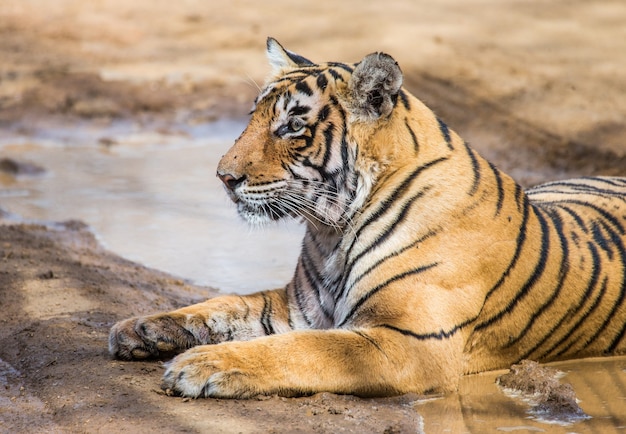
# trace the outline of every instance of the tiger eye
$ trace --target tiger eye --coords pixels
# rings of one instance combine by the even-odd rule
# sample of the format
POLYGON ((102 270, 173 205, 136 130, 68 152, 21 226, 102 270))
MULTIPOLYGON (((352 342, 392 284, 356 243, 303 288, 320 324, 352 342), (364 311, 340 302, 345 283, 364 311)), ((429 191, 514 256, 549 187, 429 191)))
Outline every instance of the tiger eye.
POLYGON ((289 129, 293 132, 299 131, 299 130, 303 128, 305 124, 303 120, 299 118, 292 118, 289 122, 289 129))

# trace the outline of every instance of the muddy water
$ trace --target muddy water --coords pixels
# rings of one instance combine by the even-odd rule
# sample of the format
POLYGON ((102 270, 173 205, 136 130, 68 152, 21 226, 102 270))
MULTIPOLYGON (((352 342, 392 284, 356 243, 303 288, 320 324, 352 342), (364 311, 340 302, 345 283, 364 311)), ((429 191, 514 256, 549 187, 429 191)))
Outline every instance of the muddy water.
MULTIPOLYGON (((0 132, 0 157, 38 165, 46 170, 44 174, 15 176, 0 172, 0 207, 25 219, 56 221, 79 218, 90 225, 107 248, 125 257, 203 284, 217 287, 226 292, 244 293, 282 285, 290 278, 298 252, 303 229, 295 224, 252 231, 239 219, 214 175, 217 162, 244 126, 240 122, 224 122, 208 126, 189 127, 182 130, 163 130, 127 123, 102 126, 82 126, 68 130, 49 128, 25 132, 11 131, 0 132)), ((421 433, 547 432, 552 433, 626 433, 626 357, 567 362, 555 365, 567 374, 563 380, 573 385, 584 411, 592 417, 581 421, 558 424, 529 413, 530 405, 521 399, 506 395, 495 384, 496 372, 464 377, 458 394, 414 403, 414 409, 421 417, 421 433)))
POLYGON ((571 433, 602 433, 626 433, 626 357, 612 357, 561 362, 550 365, 565 374, 561 381, 572 385, 579 400, 579 405, 589 418, 573 422, 551 419, 545 415, 535 414, 531 411, 531 404, 520 398, 506 394, 495 383, 496 377, 506 371, 491 372, 463 377, 458 394, 450 394, 444 398, 416 402, 415 408, 423 419, 424 433, 492 433, 503 432, 526 433, 539 432, 564 434, 571 433))
POLYGON ((122 123, 99 128, 92 126, 69 130, 41 129, 22 136, 6 133, 0 140, 0 157, 36 164, 46 170, 46 174, 35 176, 11 176, 0 173, 0 208, 28 219, 60 221, 70 219, 81 219, 90 225, 107 248, 127 258, 226 292, 245 293, 282 286, 291 278, 304 229, 294 223, 252 230, 240 220, 215 175, 217 162, 243 128, 244 124, 230 121, 179 130, 158 131, 132 124, 122 123))

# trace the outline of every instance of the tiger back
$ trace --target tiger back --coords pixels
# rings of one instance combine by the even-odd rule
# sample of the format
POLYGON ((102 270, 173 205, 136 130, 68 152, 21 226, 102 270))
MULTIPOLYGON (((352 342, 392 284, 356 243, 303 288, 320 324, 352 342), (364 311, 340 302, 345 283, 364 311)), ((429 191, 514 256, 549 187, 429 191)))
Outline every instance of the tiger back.
POLYGON ((172 359, 164 376, 164 388, 186 396, 246 397, 261 393, 296 395, 325 391, 369 396, 454 390, 462 374, 502 368, 526 358, 543 361, 626 352, 626 178, 588 178, 550 183, 525 192, 515 181, 484 159, 421 102, 402 87, 401 69, 390 55, 374 52, 355 65, 333 62, 317 64, 288 51, 270 37, 267 52, 274 72, 257 98, 248 126, 218 165, 217 173, 241 217, 257 226, 285 218, 300 218, 307 228, 293 279, 283 288, 242 296, 223 296, 175 311, 121 321, 112 328, 108 348, 118 358, 160 357, 164 352, 184 352, 172 359))

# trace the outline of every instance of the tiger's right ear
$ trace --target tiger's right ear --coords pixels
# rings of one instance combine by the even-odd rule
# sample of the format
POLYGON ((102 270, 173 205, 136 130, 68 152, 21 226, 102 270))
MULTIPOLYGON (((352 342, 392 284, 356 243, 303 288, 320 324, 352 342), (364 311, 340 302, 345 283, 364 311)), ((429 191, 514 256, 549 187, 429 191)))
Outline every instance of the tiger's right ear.
POLYGON ((266 43, 267 49, 267 56, 274 72, 277 72, 285 68, 296 68, 306 66, 312 66, 315 64, 307 59, 299 55, 289 51, 282 47, 282 45, 275 39, 269 36, 266 43))
POLYGON ((398 64, 390 55, 383 53, 374 53, 365 57, 355 68, 348 84, 348 103, 350 113, 357 119, 363 121, 374 121, 390 114, 395 106, 399 92, 403 82, 403 76, 398 64))

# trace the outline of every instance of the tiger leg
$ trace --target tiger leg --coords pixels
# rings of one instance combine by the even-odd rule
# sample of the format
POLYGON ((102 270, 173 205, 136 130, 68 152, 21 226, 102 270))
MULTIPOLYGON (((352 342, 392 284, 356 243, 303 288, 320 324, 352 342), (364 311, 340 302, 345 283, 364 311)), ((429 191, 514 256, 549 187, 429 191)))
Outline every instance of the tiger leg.
POLYGON ((197 346, 177 356, 167 365, 162 387, 174 394, 193 397, 245 398, 261 394, 275 394, 293 396, 325 392, 366 396, 387 396, 411 392, 443 391, 456 389, 461 373, 462 338, 455 336, 445 340, 419 341, 391 330, 372 328, 353 330, 315 330, 297 331, 265 337, 246 342, 228 342, 217 345, 197 346))
POLYGON ((132 318, 118 322, 112 328, 109 335, 109 351, 114 357, 122 359, 140 359, 165 356, 183 351, 197 345, 217 343, 234 340, 246 340, 272 333, 280 333, 291 330, 288 323, 288 312, 286 292, 282 289, 241 296, 222 296, 166 313, 132 318))

